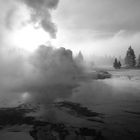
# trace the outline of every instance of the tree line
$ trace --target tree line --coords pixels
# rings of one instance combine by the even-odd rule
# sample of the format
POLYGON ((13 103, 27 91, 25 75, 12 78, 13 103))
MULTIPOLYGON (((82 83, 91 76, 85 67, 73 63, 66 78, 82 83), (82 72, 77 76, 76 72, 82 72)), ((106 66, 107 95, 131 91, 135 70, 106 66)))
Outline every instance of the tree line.
MULTIPOLYGON (((127 51, 126 54, 124 61, 125 63, 124 67, 129 68, 140 68, 140 54, 137 59, 134 51, 132 47, 130 46, 127 51)), ((115 58, 113 65, 114 68, 116 69, 120 69, 122 66, 121 62, 117 60, 119 59, 115 58)))

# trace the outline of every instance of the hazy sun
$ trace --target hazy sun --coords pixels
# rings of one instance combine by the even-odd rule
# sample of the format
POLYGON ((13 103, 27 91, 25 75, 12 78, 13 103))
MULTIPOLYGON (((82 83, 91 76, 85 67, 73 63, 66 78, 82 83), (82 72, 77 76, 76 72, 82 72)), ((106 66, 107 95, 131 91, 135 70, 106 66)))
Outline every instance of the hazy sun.
POLYGON ((38 46, 45 43, 49 41, 50 39, 49 35, 42 29, 36 29, 33 27, 29 25, 25 27, 23 27, 20 29, 13 31, 12 35, 11 40, 13 44, 14 45, 19 48, 23 49, 27 51, 31 51, 31 52, 35 50, 38 46))

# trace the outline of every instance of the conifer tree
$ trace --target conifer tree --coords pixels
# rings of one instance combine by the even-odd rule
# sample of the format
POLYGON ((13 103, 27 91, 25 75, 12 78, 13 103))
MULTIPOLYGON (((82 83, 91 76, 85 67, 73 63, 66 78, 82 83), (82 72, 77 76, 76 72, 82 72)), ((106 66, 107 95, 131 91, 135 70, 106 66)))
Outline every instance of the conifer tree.
POLYGON ((118 67, 118 61, 116 57, 115 60, 113 64, 113 66, 116 70, 118 67))
POLYGON ((127 67, 135 67, 136 63, 136 58, 134 50, 130 47, 132 46, 130 46, 127 51, 125 59, 125 63, 127 67))
POLYGON ((84 58, 82 52, 80 51, 76 57, 76 62, 82 64, 84 60, 84 58))
POLYGON ((122 66, 120 60, 118 63, 118 67, 120 70, 121 66, 122 66))
POLYGON ((118 58, 115 58, 115 60, 113 64, 113 67, 116 69, 120 69, 121 67, 121 62, 116 59, 118 58))
POLYGON ((137 67, 139 67, 140 69, 140 54, 137 61, 137 67))

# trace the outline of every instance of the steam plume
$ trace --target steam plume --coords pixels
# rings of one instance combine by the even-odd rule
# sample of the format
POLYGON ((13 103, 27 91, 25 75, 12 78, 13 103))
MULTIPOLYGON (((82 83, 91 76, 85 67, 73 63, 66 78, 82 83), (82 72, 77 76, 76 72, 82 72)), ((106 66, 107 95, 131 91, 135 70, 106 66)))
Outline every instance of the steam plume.
POLYGON ((72 89, 77 85, 75 78, 78 74, 80 70, 74 61, 72 51, 62 48, 56 49, 51 46, 45 46, 43 45, 38 47, 38 49, 29 56, 23 55, 22 52, 18 51, 14 49, 10 49, 11 45, 8 40, 9 33, 13 28, 17 28, 26 24, 29 24, 29 20, 28 20, 19 12, 24 6, 28 8, 30 15, 30 22, 34 23, 38 23, 42 27, 48 32, 49 32, 52 37, 55 37, 56 32, 56 28, 54 24, 51 19, 51 15, 50 12, 57 7, 59 0, 14 0, 16 1, 10 0, 0 0, 0 8, 4 11, 0 13, 0 31, 1 29, 0 36, 0 69, 0 92, 1 96, 9 97, 10 95, 10 100, 14 100, 21 96, 24 93, 29 93, 34 101, 38 101, 44 103, 51 102, 58 98, 64 98, 70 96, 72 92, 72 89))
POLYGON ((31 16, 31 22, 36 23, 37 23, 42 27, 43 27, 44 30, 50 33, 51 37, 55 38, 56 36, 56 27, 54 23, 52 21, 50 11, 56 8, 58 4, 59 0, 20 0, 29 8, 31 16))
POLYGON ((3 12, 1 13, 0 14, 1 18, 0 19, 1 23, 1 28, 11 29, 16 28, 18 28, 31 23, 36 27, 40 28, 40 27, 44 29, 45 31, 49 33, 52 38, 55 38, 57 30, 55 25, 52 21, 51 14, 52 10, 54 10, 57 6, 59 2, 59 0, 0 0, 0 7, 3 12))
POLYGON ((10 53, 10 55, 6 55, 4 54, 3 58, 1 57, 0 61, 1 65, 0 66, 1 70, 0 75, 0 85, 1 91, 6 97, 11 96, 14 98, 16 98, 20 96, 24 93, 29 93, 32 97, 32 101, 40 102, 44 104, 52 102, 57 99, 60 98, 64 98, 68 97, 72 95, 72 91, 75 86, 77 86, 77 82, 75 79, 81 71, 76 64, 73 58, 72 51, 68 50, 64 48, 54 49, 53 47, 49 46, 42 45, 29 57, 26 58, 23 56, 16 54, 16 52, 10 53))

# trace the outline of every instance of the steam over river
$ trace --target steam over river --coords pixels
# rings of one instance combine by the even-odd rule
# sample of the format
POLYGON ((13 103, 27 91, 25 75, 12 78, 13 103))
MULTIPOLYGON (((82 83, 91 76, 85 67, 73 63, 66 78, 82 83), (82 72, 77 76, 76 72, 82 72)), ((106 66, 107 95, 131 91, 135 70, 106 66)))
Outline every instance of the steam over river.
POLYGON ((99 124, 99 125, 102 129, 103 134, 109 139, 128 139, 126 140, 139 139, 140 137, 140 78, 139 71, 131 70, 133 71, 124 71, 112 72, 113 76, 111 79, 99 80, 94 80, 87 82, 82 82, 80 87, 75 91, 75 94, 73 94, 73 99, 83 104, 96 112, 100 112, 100 113, 104 114, 104 119, 103 117, 104 124, 99 124))
MULTIPOLYGON (((99 80, 90 79, 84 80, 79 82, 79 86, 73 89, 72 96, 68 98, 63 102, 57 103, 46 108, 47 112, 44 117, 48 117, 47 119, 51 122, 56 123, 60 123, 60 122, 73 127, 68 128, 70 132, 69 136, 66 136, 65 140, 72 139, 76 139, 76 138, 73 134, 72 129, 77 132, 77 129, 82 128, 94 129, 101 132, 103 137, 109 140, 127 139, 128 140, 136 139, 140 139, 140 86, 139 71, 130 71, 129 73, 118 71, 120 72, 112 72, 113 77, 109 79, 99 80)), ((7 140, 10 138, 17 139, 21 137, 25 140, 26 139, 32 140, 32 137, 27 133, 31 127, 27 126, 20 126, 19 131, 20 129, 25 132, 7 132, 7 129, 2 130, 0 134, 0 139, 7 140)), ((41 135, 39 140, 43 140, 48 137, 41 137, 41 135)), ((84 138, 82 136, 77 138, 78 139, 81 140, 84 138)), ((92 138, 89 137, 84 137, 88 140, 92 138)))

